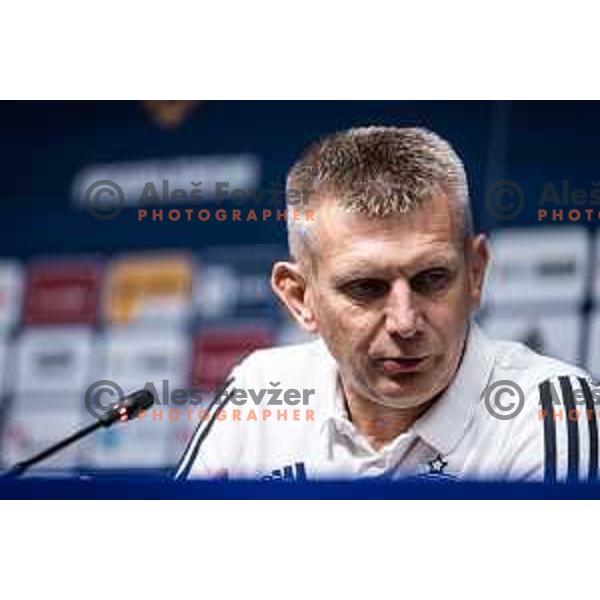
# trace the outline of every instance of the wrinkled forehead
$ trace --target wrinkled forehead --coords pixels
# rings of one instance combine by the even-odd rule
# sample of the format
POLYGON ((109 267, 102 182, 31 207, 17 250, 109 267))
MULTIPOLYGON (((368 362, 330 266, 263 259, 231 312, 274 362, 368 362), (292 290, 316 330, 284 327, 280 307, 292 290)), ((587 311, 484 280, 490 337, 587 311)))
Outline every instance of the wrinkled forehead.
POLYGON ((360 264, 384 264, 400 266, 422 261, 428 258, 453 257, 462 252, 464 247, 463 235, 458 216, 445 197, 433 197, 411 212, 391 217, 371 217, 358 213, 348 213, 338 202, 330 201, 321 203, 315 216, 315 221, 311 233, 314 255, 320 269, 343 262, 350 261, 360 264))

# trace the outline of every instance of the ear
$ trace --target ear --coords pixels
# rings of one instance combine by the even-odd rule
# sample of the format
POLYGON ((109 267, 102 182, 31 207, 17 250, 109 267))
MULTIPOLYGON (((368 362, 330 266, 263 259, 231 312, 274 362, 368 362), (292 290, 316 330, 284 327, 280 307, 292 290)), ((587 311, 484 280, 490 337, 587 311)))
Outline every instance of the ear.
POLYGON ((483 234, 477 234, 469 243, 470 246, 468 254, 468 270, 470 297, 473 310, 476 310, 480 305, 484 282, 490 255, 487 237, 483 234))
POLYGON ((291 315, 303 329, 310 333, 317 333, 317 325, 314 310, 312 306, 308 277, 303 267, 293 262, 276 262, 273 267, 271 278, 271 285, 273 290, 286 307, 291 315))

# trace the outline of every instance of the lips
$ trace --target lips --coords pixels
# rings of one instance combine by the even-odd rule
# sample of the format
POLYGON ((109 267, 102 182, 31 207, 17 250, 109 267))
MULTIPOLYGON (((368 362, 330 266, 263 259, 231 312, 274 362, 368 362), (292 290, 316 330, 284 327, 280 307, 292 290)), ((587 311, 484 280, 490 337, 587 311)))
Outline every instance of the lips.
POLYGON ((425 360, 428 357, 412 357, 408 358, 404 357, 385 357, 376 360, 376 362, 384 373, 391 375, 403 373, 409 373, 416 372, 425 360))

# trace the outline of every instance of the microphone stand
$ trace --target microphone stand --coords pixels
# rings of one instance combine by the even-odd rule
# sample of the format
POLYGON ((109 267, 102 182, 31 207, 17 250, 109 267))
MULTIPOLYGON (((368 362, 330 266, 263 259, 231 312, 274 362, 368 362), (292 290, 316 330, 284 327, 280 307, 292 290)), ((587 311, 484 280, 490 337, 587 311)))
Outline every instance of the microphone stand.
POLYGON ((4 478, 15 478, 21 476, 27 469, 75 442, 91 433, 97 429, 104 426, 103 421, 98 421, 88 426, 81 429, 59 442, 47 448, 39 453, 28 459, 15 464, 1 476, 4 478))
POLYGON ((32 466, 38 463, 93 432, 101 427, 108 428, 117 421, 127 421, 137 416, 140 410, 145 410, 153 404, 155 399, 152 393, 145 389, 133 393, 129 395, 115 408, 98 418, 97 421, 76 431, 76 432, 28 459, 15 464, 7 471, 2 476, 2 478, 15 478, 19 477, 32 466))

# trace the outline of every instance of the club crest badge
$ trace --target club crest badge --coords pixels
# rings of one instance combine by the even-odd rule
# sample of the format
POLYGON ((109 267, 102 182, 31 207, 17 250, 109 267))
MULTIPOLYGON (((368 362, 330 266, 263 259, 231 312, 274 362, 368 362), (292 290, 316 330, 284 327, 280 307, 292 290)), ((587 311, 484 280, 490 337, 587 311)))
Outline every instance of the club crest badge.
POLYGON ((437 454, 437 456, 431 460, 423 464, 417 479, 421 480, 438 481, 458 481, 458 477, 447 472, 448 462, 441 454, 437 454))

